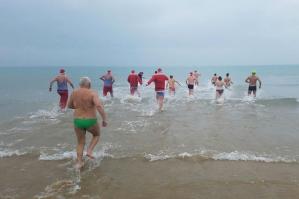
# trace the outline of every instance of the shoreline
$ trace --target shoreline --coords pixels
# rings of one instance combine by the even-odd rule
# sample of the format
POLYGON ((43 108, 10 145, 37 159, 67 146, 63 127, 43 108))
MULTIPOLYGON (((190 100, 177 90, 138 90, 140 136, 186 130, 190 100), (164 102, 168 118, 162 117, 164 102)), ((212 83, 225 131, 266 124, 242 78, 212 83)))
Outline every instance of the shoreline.
POLYGON ((1 172, 0 194, 1 198, 9 197, 22 198, 33 198, 39 196, 42 198, 55 198, 61 196, 61 198, 164 198, 248 198, 297 198, 299 191, 299 164, 295 163, 271 163, 247 161, 210 160, 189 158, 179 159, 170 159, 150 162, 144 158, 138 157, 114 159, 110 158, 104 158, 99 164, 93 168, 87 165, 79 174, 80 178, 79 184, 80 188, 76 191, 70 192, 75 176, 69 170, 72 165, 73 160, 66 160, 44 161, 38 160, 38 155, 33 155, 14 156, 0 159, 0 169, 6 172, 1 172))

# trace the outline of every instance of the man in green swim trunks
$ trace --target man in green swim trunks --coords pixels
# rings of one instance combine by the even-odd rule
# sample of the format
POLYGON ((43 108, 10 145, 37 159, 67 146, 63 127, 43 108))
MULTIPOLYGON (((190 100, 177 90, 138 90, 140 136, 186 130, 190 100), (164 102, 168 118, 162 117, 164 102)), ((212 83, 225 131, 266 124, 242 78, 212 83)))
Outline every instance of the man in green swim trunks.
POLYGON ((85 137, 86 131, 90 132, 93 136, 87 150, 87 154, 86 154, 89 158, 94 159, 92 152, 99 140, 100 132, 100 127, 97 121, 97 116, 96 112, 98 111, 102 118, 102 126, 105 127, 107 126, 106 118, 106 114, 104 110, 103 106, 96 92, 90 89, 91 85, 91 80, 87 77, 81 77, 80 80, 80 88, 73 91, 71 95, 68 103, 68 107, 74 110, 74 126, 77 137, 78 144, 77 145, 77 167, 80 168, 84 166, 83 159, 83 154, 85 143, 85 137))

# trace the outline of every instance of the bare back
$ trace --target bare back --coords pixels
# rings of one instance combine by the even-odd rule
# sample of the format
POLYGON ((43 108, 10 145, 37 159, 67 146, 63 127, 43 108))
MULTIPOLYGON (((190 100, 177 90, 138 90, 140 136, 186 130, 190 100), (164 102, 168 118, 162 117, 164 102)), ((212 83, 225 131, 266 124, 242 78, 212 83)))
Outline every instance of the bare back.
POLYGON ((96 93, 90 89, 84 88, 78 88, 80 89, 76 89, 72 94, 70 98, 69 105, 70 106, 75 109, 74 112, 74 117, 77 118, 96 118, 96 108, 100 102, 96 93))
POLYGON ((256 86, 257 81, 260 81, 258 77, 254 75, 252 75, 247 78, 247 82, 248 82, 250 86, 256 86))

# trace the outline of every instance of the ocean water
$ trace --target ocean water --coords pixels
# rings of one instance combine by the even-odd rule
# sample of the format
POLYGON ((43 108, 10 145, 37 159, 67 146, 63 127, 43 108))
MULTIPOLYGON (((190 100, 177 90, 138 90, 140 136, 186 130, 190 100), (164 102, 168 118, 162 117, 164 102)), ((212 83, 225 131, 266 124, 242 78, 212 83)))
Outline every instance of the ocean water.
MULTIPOLYGON (((58 97, 55 91, 50 93, 48 89, 50 80, 57 74, 59 67, 14 67, 0 68, 0 94, 0 160, 2 167, 13 174, 0 177, 9 180, 13 183, 22 181, 32 170, 26 170, 26 165, 30 165, 42 174, 48 171, 46 164, 58 169, 52 172, 52 176, 39 181, 32 181, 32 189, 24 189, 24 184, 0 184, 0 196, 22 198, 34 197, 39 198, 96 198, 104 196, 108 198, 125 198, 144 198, 152 196, 170 197, 169 187, 153 191, 148 184, 141 184, 148 180, 153 183, 152 187, 166 185, 176 186, 182 182, 183 186, 195 179, 185 173, 183 169, 198 172, 211 172, 205 178, 214 177, 210 168, 217 167, 217 171, 225 170, 228 165, 236 171, 245 172, 258 167, 254 165, 260 163, 265 167, 269 167, 269 173, 261 172, 255 175, 255 181, 265 174, 265 179, 275 178, 284 179, 283 183, 289 183, 298 187, 298 176, 291 167, 298 168, 299 154, 299 91, 299 66, 273 66, 163 67, 163 71, 168 75, 173 75, 182 85, 174 97, 166 94, 164 112, 158 112, 153 85, 148 87, 140 86, 141 98, 129 96, 129 86, 126 79, 131 69, 143 72, 147 81, 156 69, 152 67, 65 67, 67 74, 77 87, 80 76, 89 76, 92 80, 92 88, 98 91, 108 115, 108 128, 102 128, 100 142, 95 150, 96 160, 88 163, 85 170, 78 174, 72 167, 75 156, 76 137, 73 131, 72 111, 60 112, 58 106, 58 97), (215 101, 215 88, 208 82, 214 73, 224 76, 228 71, 234 83, 230 89, 225 89, 223 101, 215 101), (114 98, 104 98, 101 93, 102 83, 98 78, 110 68, 115 76, 114 98), (255 69, 262 82, 262 89, 258 90, 256 99, 247 96, 247 85, 244 80, 255 69), (194 91, 194 96, 189 97, 185 83, 188 73, 196 69, 201 73, 200 84, 194 91), (165 168, 176 168, 176 164, 182 166, 176 172, 180 173, 179 179, 172 179, 170 172, 167 180, 161 177, 169 171, 165 168), (120 186, 128 183, 130 187, 138 186, 143 192, 125 192, 125 186, 120 186), (108 192, 92 188, 94 184, 107 187, 108 192), (132 175, 145 181, 139 183, 131 182, 132 175), (9 167, 10 163, 17 165, 21 174, 12 172, 17 168, 9 167), (156 178, 150 178, 148 168, 155 171, 156 178), (209 164, 208 168, 203 168, 205 164, 209 164), (97 179, 91 177, 98 174, 97 179), (131 175, 125 175, 130 170, 131 175), (277 164, 284 165, 277 168, 277 164), (123 164, 122 168, 116 167, 123 164)), ((197 180, 192 190, 189 186, 184 187, 196 195, 185 195, 185 198, 198 198, 197 180)), ((240 174, 238 180, 250 183, 252 175, 247 173, 245 178, 240 174)), ((229 176, 222 177, 227 181, 231 181, 235 177, 229 176)), ((223 189, 224 184, 217 189, 223 189)), ((213 198, 207 193, 207 198, 213 198)), ((213 186, 219 186, 218 182, 213 186)))

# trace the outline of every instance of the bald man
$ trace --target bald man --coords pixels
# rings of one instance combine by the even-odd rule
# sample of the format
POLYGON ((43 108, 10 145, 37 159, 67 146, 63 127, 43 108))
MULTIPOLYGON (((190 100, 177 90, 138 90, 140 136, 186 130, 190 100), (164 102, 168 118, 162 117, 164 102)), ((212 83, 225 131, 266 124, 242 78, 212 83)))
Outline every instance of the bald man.
POLYGON ((107 126, 107 119, 105 111, 103 106, 96 92, 90 89, 91 87, 91 80, 87 77, 82 77, 80 80, 80 88, 74 90, 70 97, 68 105, 69 108, 74 109, 74 127, 76 134, 78 143, 77 146, 77 162, 76 167, 81 169, 84 165, 83 158, 83 154, 85 143, 85 139, 86 131, 90 132, 93 136, 91 141, 87 150, 87 155, 90 159, 94 159, 94 156, 92 154, 95 147, 99 140, 100 132, 100 127, 97 120, 97 116, 96 111, 100 114, 102 118, 102 126, 105 127, 107 126))

